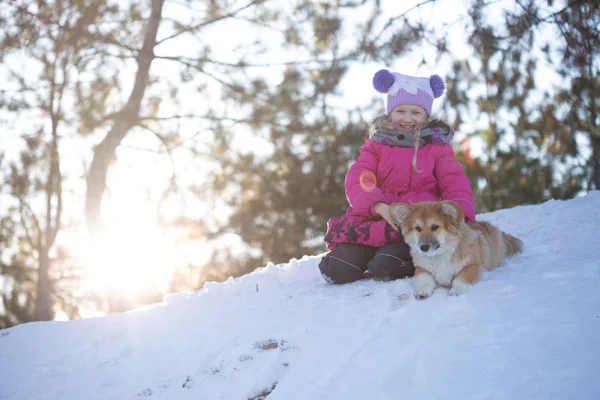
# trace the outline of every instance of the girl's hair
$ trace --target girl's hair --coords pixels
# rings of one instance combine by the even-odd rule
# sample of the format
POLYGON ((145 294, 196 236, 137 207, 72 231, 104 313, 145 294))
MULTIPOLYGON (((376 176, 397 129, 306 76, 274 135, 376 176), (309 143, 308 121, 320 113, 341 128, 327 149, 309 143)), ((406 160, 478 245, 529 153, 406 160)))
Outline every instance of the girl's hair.
POLYGON ((369 138, 371 138, 374 133, 378 130, 382 129, 389 130, 393 130, 389 122, 388 116, 384 114, 382 114, 375 118, 371 124, 369 131, 369 138))
POLYGON ((424 125, 421 125, 416 128, 416 131, 414 137, 414 152, 412 164, 413 169, 416 173, 420 173, 423 171, 418 169, 417 164, 417 154, 419 147, 420 138, 420 134, 421 128, 424 125))
MULTIPOLYGON (((383 114, 374 119, 371 125, 369 133, 369 138, 378 130, 383 129, 392 131, 395 130, 389 119, 387 115, 383 114)), ((415 148, 412 164, 413 170, 418 173, 420 173, 423 171, 418 169, 417 164, 417 154, 419 147, 420 132, 422 127, 434 119, 434 118, 429 117, 427 121, 423 124, 417 127, 414 137, 414 150, 415 148)))

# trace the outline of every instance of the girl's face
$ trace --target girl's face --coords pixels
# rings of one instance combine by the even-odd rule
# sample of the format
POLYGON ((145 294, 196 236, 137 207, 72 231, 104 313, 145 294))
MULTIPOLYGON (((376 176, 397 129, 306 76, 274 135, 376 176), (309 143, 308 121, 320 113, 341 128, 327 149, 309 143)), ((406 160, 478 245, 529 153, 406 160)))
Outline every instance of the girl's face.
POLYGON ((389 116, 389 120, 396 130, 397 129, 408 132, 415 132, 417 127, 425 123, 428 118, 426 111, 421 106, 415 105, 401 105, 392 110, 389 116))

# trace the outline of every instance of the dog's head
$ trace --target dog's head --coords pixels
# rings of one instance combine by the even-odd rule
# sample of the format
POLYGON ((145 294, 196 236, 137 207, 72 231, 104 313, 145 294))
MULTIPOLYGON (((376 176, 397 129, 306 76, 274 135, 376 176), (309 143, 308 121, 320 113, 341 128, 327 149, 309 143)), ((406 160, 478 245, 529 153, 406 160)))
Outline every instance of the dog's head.
POLYGON ((413 251, 417 251, 426 255, 434 255, 449 249, 449 247, 455 248, 457 236, 461 222, 464 221, 464 214, 461 208, 453 201, 443 201, 439 202, 426 202, 410 204, 396 203, 390 205, 390 213, 392 218, 401 230, 404 238, 413 251))

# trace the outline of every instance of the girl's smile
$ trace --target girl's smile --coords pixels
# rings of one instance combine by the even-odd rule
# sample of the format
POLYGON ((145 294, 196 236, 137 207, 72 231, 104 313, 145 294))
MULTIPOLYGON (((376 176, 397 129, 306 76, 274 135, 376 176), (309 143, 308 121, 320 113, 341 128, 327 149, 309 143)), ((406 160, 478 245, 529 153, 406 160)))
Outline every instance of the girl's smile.
POLYGON ((428 118, 427 114, 421 106, 413 105, 402 105, 393 109, 389 116, 389 120, 394 129, 410 132, 415 132, 417 127, 425 123, 428 118))

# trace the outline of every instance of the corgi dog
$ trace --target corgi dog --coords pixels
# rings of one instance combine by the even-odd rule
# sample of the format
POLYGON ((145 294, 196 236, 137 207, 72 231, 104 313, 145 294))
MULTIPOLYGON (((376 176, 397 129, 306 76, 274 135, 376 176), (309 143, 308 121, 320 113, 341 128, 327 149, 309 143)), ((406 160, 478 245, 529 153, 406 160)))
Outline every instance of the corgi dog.
POLYGON ((409 246, 415 269, 413 280, 414 294, 419 299, 424 299, 430 296, 437 286, 449 287, 449 295, 460 295, 468 291, 470 286, 480 280, 482 271, 491 271, 500 265, 505 258, 521 252, 523 248, 523 242, 519 239, 501 231, 496 227, 486 222, 480 221, 465 222, 463 210, 454 201, 441 201, 439 202, 424 202, 411 204, 397 203, 390 204, 390 215, 401 231, 406 242, 409 246))

